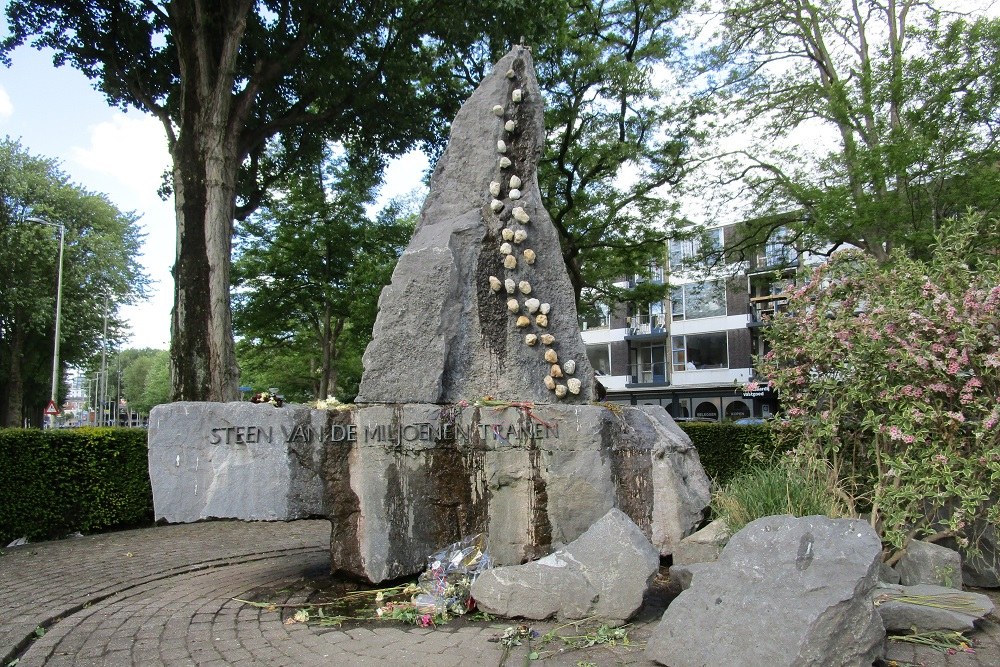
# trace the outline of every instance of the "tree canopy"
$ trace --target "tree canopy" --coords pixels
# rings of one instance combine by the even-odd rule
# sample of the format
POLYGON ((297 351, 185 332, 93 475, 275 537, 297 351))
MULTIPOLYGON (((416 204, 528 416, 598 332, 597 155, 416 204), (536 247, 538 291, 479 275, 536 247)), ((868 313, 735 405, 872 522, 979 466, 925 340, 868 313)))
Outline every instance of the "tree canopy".
POLYGON ((234 219, 244 218, 261 203, 269 187, 305 156, 315 157, 327 142, 336 140, 357 151, 380 156, 397 154, 422 141, 433 142, 466 95, 466 59, 501 40, 511 43, 521 34, 531 39, 561 3, 509 1, 495 4, 464 0, 321 1, 306 3, 283 0, 90 0, 74 3, 57 0, 11 0, 6 7, 11 33, 0 48, 3 58, 22 42, 55 49, 57 64, 69 63, 91 78, 112 105, 137 107, 162 121, 173 161, 171 184, 177 215, 178 239, 171 344, 173 397, 188 400, 231 400, 238 387, 230 308, 230 249, 234 219))
POLYGON ((995 216, 1000 146, 995 129, 995 111, 1000 103, 1000 21, 979 14, 959 15, 947 3, 912 0, 736 0, 723 3, 711 17, 718 27, 701 72, 702 98, 719 111, 712 132, 715 142, 705 153, 707 172, 716 178, 702 178, 704 198, 723 192, 720 209, 746 211, 755 220, 743 242, 760 245, 779 223, 791 230, 788 240, 809 249, 824 251, 850 244, 884 262, 899 245, 915 256, 925 256, 940 224, 972 207, 995 216))
POLYGON ((84 364, 102 345, 105 304, 109 306, 107 339, 112 346, 126 335, 124 324, 118 316, 118 307, 134 302, 144 294, 147 279, 137 261, 141 239, 136 214, 122 212, 102 195, 92 193, 71 183, 54 161, 30 154, 19 143, 6 139, 0 142, 0 265, 5 266, 5 282, 0 294, 0 426, 20 426, 25 419, 38 424, 50 392, 59 247, 59 229, 36 222, 34 218, 65 226, 60 335, 60 379, 65 366, 84 364))
POLYGON ((234 327, 239 338, 238 350, 244 381, 261 391, 277 385, 284 397, 293 400, 323 399, 332 395, 348 400, 356 394, 361 370, 360 357, 371 338, 378 298, 413 230, 416 212, 402 213, 394 203, 373 220, 366 209, 372 203, 379 180, 377 168, 369 162, 340 155, 299 171, 284 183, 283 194, 240 226, 234 268, 234 327))
MULTIPOLYGON (((622 277, 646 276, 652 264, 662 266, 666 241, 677 225, 676 202, 666 190, 680 181, 697 109, 665 91, 668 69, 683 53, 673 24, 689 3, 684 0, 660 0, 638 3, 621 0, 592 0, 571 5, 566 21, 539 44, 538 77, 545 96, 548 142, 538 173, 543 199, 558 231, 569 276, 584 311, 596 302, 615 303, 638 297, 620 286, 622 277)), ((654 300, 657 295, 648 293, 637 298, 642 301, 654 300)))

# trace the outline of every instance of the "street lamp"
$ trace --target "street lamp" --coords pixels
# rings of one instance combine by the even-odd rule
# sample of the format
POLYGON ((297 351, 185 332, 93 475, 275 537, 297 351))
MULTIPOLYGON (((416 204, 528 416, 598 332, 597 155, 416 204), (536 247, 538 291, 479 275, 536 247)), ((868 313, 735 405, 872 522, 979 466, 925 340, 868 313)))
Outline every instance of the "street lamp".
MULTIPOLYGON (((59 256, 58 262, 56 303, 52 370, 51 385, 51 405, 57 405, 59 370, 59 359, 60 337, 62 279, 63 271, 63 255, 64 249, 65 227, 62 223, 55 223, 36 217, 26 217, 25 220, 53 227, 57 227, 60 233, 59 256)), ((56 414, 50 414, 47 427, 51 428, 55 426, 56 414)))

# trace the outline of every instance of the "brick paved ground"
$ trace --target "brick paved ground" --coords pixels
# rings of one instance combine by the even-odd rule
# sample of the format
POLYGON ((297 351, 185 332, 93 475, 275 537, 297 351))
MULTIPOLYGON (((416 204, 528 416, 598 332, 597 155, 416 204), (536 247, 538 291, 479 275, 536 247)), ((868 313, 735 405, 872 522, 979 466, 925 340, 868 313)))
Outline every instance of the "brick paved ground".
MULTIPOLYGON (((33 665, 384 665, 388 662, 408 667, 466 665, 526 665, 529 651, 538 650, 549 667, 572 667, 580 664, 649 666, 641 650, 663 608, 653 605, 643 611, 628 632, 634 646, 595 646, 587 649, 557 651, 562 642, 537 640, 511 649, 506 656, 495 639, 509 623, 455 623, 436 629, 422 629, 385 623, 345 629, 283 623, 290 610, 271 611, 233 601, 266 590, 274 603, 299 603, 312 593, 312 582, 329 571, 329 524, 323 520, 285 523, 214 522, 118 532, 6 549, 0 554, 0 667, 19 657, 18 667, 33 665)), ((953 667, 1000 666, 1000 626, 991 621, 975 636, 980 644, 976 654, 947 655, 894 643, 889 656, 903 664, 946 665, 953 667)), ((557 626, 552 623, 531 623, 531 628, 543 634, 557 626)), ((563 629, 562 634, 573 634, 573 627, 563 629)))

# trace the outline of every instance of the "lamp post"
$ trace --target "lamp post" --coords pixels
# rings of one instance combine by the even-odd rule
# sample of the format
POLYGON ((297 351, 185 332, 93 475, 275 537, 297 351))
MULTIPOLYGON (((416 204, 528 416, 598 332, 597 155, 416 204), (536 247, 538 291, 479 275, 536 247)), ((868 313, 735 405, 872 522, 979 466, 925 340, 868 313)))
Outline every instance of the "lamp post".
MULTIPOLYGON (((58 261, 56 307, 55 315, 53 355, 50 399, 53 404, 57 405, 59 369, 60 328, 61 318, 61 303, 65 226, 61 223, 55 223, 36 217, 28 217, 24 220, 53 227, 57 227, 60 233, 59 256, 58 261)), ((48 428, 55 427, 56 414, 48 415, 48 428)))

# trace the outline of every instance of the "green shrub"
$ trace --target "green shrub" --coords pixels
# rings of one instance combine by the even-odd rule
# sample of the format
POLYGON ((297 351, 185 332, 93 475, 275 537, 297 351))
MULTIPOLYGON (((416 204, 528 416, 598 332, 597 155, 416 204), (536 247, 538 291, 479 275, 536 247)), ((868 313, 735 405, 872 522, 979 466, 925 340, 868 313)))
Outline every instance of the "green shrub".
POLYGON ((711 507, 715 517, 724 519, 730 531, 734 534, 751 521, 767 516, 790 514, 797 517, 819 515, 834 517, 850 516, 851 512, 842 499, 844 495, 837 490, 836 477, 826 470, 816 470, 808 471, 781 463, 764 466, 755 466, 738 474, 713 494, 711 507))
POLYGON ((56 537, 77 531, 88 532, 113 526, 132 525, 152 520, 152 495, 148 473, 146 431, 139 429, 105 428, 45 430, 19 429, 0 429, 0 546, 23 536, 33 539, 56 537))
POLYGON ((733 423, 681 422, 679 424, 692 440, 698 451, 701 462, 708 475, 716 485, 724 484, 740 472, 748 468, 754 459, 761 456, 768 457, 775 451, 775 443, 768 424, 752 425, 738 425, 733 423))

